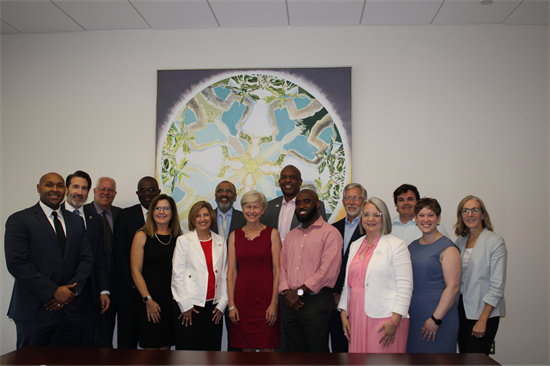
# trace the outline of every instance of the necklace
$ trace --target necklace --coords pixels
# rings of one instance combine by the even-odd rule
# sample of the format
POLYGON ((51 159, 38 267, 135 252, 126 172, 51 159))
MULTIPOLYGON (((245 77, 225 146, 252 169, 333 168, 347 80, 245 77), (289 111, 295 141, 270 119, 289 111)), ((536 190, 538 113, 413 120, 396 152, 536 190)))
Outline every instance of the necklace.
POLYGON ((170 238, 168 242, 166 243, 162 242, 158 236, 156 232, 155 235, 155 236, 160 243, 164 245, 166 245, 170 244, 172 238, 172 234, 170 232, 170 238))

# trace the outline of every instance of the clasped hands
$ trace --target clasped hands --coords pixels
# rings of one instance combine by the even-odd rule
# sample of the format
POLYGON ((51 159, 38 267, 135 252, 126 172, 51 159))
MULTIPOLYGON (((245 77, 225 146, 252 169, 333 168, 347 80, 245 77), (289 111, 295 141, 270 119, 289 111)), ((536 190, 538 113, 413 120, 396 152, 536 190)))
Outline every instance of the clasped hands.
MULTIPOLYGON (((304 304, 297 292, 298 289, 293 290, 287 289, 282 292, 283 298, 284 296, 284 301, 285 305, 293 310, 299 310, 304 304)), ((305 294, 309 293, 311 291, 305 286, 300 287, 303 288, 305 294)))
POLYGON ((76 283, 72 284, 58 287, 58 288, 53 295, 53 298, 48 301, 45 305, 46 309, 50 311, 56 311, 61 309, 68 304, 76 297, 75 293, 71 289, 75 287, 76 283))

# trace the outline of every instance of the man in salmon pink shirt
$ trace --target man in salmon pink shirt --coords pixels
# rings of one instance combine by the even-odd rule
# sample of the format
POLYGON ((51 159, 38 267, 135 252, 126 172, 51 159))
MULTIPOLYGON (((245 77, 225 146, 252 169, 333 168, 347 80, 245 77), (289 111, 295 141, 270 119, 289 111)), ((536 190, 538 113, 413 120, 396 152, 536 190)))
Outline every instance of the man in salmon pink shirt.
POLYGON ((297 193, 295 215, 301 224, 287 234, 281 253, 281 265, 279 289, 283 296, 284 306, 284 327, 290 352, 329 352, 329 329, 333 314, 334 302, 331 289, 335 284, 339 273, 342 257, 343 240, 338 230, 324 220, 319 214, 319 208, 321 204, 316 193, 308 188, 297 193))

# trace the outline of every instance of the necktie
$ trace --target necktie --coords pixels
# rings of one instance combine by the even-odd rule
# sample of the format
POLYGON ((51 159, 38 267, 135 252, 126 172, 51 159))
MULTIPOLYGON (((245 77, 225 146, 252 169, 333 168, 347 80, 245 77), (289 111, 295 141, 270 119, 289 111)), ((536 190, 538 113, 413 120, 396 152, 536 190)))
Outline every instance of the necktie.
POLYGON ((227 239, 227 214, 221 214, 222 218, 222 224, 220 230, 220 235, 222 238, 227 239))
POLYGON ((60 247, 63 257, 64 255, 66 240, 65 233, 63 229, 62 225, 57 215, 57 211, 52 211, 52 215, 54 219, 54 225, 57 237, 60 247))
POLYGON ((102 215, 103 217, 102 221, 103 225, 105 241, 108 249, 108 253, 112 253, 112 246, 113 236, 111 228, 108 220, 106 214, 108 213, 104 210, 102 215))

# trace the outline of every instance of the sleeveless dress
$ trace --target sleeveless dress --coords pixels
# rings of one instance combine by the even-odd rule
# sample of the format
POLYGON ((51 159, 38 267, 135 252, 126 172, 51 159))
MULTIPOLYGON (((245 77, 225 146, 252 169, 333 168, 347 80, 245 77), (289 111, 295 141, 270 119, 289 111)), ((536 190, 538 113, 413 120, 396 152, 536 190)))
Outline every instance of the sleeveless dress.
POLYGON ((435 341, 422 340, 421 331, 426 320, 430 318, 438 305, 442 294, 445 288, 445 284, 440 257, 441 252, 447 248, 455 245, 451 240, 444 236, 428 245, 421 245, 419 239, 412 242, 409 247, 413 270, 413 280, 414 288, 409 310, 410 324, 407 348, 407 353, 456 353, 459 324, 458 308, 455 301, 442 321, 435 336, 435 341))
POLYGON ((379 332, 377 331, 389 318, 372 318, 367 315, 365 311, 365 277, 369 263, 379 242, 379 238, 374 241, 374 244, 368 247, 366 237, 349 265, 348 284, 350 288, 350 296, 348 308, 348 315, 351 329, 349 347, 349 353, 405 353, 408 331, 409 319, 403 317, 397 330, 395 336, 395 342, 388 347, 384 347, 378 342, 383 335, 383 331, 379 332), (366 249, 367 248, 364 258, 360 259, 360 254, 366 249))
POLYGON ((175 341, 174 301, 172 297, 171 286, 172 264, 172 258, 177 237, 172 235, 171 241, 169 235, 157 235, 163 243, 170 243, 166 245, 159 242, 156 237, 147 237, 144 247, 142 274, 152 299, 157 302, 161 309, 160 315, 161 317, 160 322, 155 324, 147 319, 146 305, 141 298, 137 300, 139 342, 140 348, 159 348, 174 345, 175 341))
POLYGON ((230 340, 231 347, 250 349, 265 348, 279 348, 280 340, 280 315, 278 314, 276 322, 270 327, 266 321, 266 312, 271 302, 273 293, 273 277, 271 243, 272 227, 266 227, 259 236, 250 241, 246 237, 242 229, 235 230, 235 252, 238 265, 238 273, 235 286, 235 305, 239 312, 240 321, 238 325, 231 323, 230 340))

